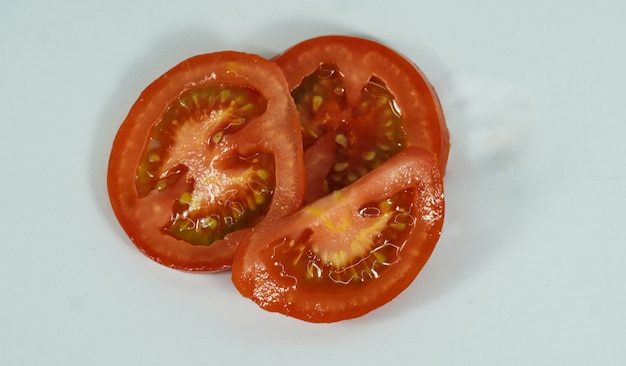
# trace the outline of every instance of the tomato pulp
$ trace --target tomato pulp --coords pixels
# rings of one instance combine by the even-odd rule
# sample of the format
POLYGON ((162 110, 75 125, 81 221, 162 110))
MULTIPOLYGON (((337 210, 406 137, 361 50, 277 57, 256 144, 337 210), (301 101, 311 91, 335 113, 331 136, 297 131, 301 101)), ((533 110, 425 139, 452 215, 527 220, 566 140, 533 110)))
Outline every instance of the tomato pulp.
POLYGON ((164 74, 144 90, 121 126, 114 140, 108 167, 108 190, 113 209, 124 230, 140 250, 155 261, 174 268, 193 271, 219 271, 229 268, 239 242, 252 226, 264 224, 293 211, 301 206, 305 193, 302 143, 297 113, 281 70, 275 64, 256 55, 226 51, 196 56, 182 62, 164 74))
POLYGON ((445 171, 449 149, 449 135, 440 103, 433 87, 416 65, 391 49, 374 41, 348 36, 325 36, 307 40, 292 47, 274 59, 284 72, 300 116, 303 139, 307 177, 307 200, 311 201, 350 184, 408 146, 421 147, 436 154, 441 171, 445 171))
POLYGON ((407 147, 352 184, 309 204, 295 213, 278 220, 272 225, 258 226, 242 242, 232 268, 233 282, 240 292, 266 310, 277 312, 311 322, 332 322, 358 317, 390 301, 408 286, 418 274, 430 256, 440 235, 444 216, 443 182, 436 157, 431 153, 417 147, 407 147))
POLYGON ((116 134, 109 161, 107 183, 113 210, 126 233, 144 254, 163 265, 184 270, 213 272, 232 268, 232 280, 238 290, 263 308, 312 322, 333 322, 361 316, 392 300, 412 282, 429 258, 441 234, 444 215, 443 175, 448 158, 449 134, 436 92, 419 69, 410 61, 387 47, 369 40, 343 36, 325 36, 298 43, 271 61, 252 54, 228 51, 195 56, 180 63, 153 82, 141 94, 116 134))
POLYGON ((302 42, 274 59, 285 75, 300 118, 307 186, 307 206, 279 220, 271 227, 257 227, 243 241, 233 264, 233 282, 240 292, 263 308, 311 322, 333 322, 361 316, 393 299, 411 283, 428 260, 440 236, 444 215, 443 176, 449 153, 449 135, 440 104, 434 89, 415 65, 387 47, 365 39, 342 36, 326 36, 302 42))

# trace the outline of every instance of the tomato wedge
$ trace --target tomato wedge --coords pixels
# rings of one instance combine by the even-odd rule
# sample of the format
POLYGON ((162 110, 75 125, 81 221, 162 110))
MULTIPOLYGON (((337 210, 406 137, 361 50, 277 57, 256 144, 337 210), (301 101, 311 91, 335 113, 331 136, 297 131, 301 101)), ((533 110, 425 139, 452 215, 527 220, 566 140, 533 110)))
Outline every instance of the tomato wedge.
POLYGON ((269 225, 256 226, 241 244, 232 266, 232 279, 237 289, 264 309, 281 313, 310 322, 332 322, 358 317, 389 302, 411 283, 428 260, 440 235, 444 216, 444 200, 442 176, 435 155, 420 148, 407 147, 347 187, 336 191, 269 225))
POLYGON ((189 271, 221 271, 229 268, 239 242, 254 225, 264 225, 301 207, 305 194, 302 143, 297 113, 281 70, 271 62, 256 55, 226 51, 192 57, 175 66, 147 87, 133 106, 118 132, 113 143, 108 170, 108 192, 113 209, 122 227, 138 248, 151 258, 164 265, 189 271))
POLYGON ((391 49, 374 41, 348 36, 322 36, 299 43, 273 59, 283 70, 298 110, 301 122, 307 172, 307 198, 309 202, 352 183, 406 147, 415 146, 429 150, 437 155, 441 171, 445 171, 449 149, 449 134, 438 98, 434 89, 416 65, 391 49))

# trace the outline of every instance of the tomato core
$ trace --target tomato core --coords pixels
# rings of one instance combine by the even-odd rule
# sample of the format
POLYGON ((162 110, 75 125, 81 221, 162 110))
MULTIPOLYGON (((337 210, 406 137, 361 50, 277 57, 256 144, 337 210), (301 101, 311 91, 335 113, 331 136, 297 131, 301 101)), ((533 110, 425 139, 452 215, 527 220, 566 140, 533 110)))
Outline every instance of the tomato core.
POLYGON ((263 216, 267 212, 274 189, 274 175, 269 167, 273 165, 273 156, 265 154, 257 154, 251 157, 245 158, 237 156, 231 158, 221 164, 228 165, 218 170, 209 170, 201 177, 202 181, 199 187, 194 188, 193 184, 189 184, 189 189, 180 195, 179 199, 173 203, 171 220, 163 228, 164 232, 172 236, 192 244, 207 245, 225 237, 228 233, 254 225, 259 217, 263 216))
MULTIPOLYGON (((347 286, 360 286, 361 283, 377 279, 392 265, 399 260, 399 251, 407 241, 415 221, 414 190, 407 189, 387 199, 365 205, 359 211, 358 216, 345 221, 333 222, 321 220, 321 231, 329 231, 339 235, 345 235, 352 225, 358 227, 360 232, 349 241, 344 241, 339 246, 328 245, 328 242, 319 243, 315 230, 306 227, 297 237, 287 237, 268 247, 273 252, 269 255, 280 269, 281 276, 293 278, 301 287, 324 285, 330 291, 342 291, 347 286)), ((322 212, 316 213, 310 208, 308 214, 323 216, 322 212)))
POLYGON ((252 226, 257 218, 264 215, 269 207, 275 184, 273 156, 259 153, 246 157, 232 155, 220 147, 225 136, 240 129, 251 119, 265 113, 267 102, 256 89, 248 87, 213 85, 185 91, 168 106, 162 116, 151 129, 137 169, 136 186, 139 197, 146 197, 154 191, 163 191, 175 185, 186 176, 185 187, 177 199, 173 201, 170 220, 162 228, 163 232, 194 245, 208 245, 223 238, 230 232, 252 226))
POLYGON ((267 104, 258 91, 251 88, 215 85, 208 87, 184 91, 167 109, 151 130, 137 170, 136 185, 140 197, 145 197, 153 189, 163 189, 176 181, 186 170, 179 165, 188 165, 193 158, 200 157, 214 145, 219 143, 224 134, 243 126, 245 122, 264 113, 267 104))

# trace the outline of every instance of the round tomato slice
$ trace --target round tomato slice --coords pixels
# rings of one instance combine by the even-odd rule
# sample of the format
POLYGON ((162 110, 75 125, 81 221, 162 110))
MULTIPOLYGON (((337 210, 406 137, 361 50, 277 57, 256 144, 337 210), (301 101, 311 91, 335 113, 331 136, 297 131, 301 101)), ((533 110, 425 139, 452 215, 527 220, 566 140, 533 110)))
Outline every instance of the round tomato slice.
POLYGON ((305 153, 305 163, 307 167, 307 200, 311 201, 354 182, 389 158, 408 146, 422 147, 436 154, 441 171, 445 171, 449 149, 449 134, 438 98, 433 87, 415 64, 384 45, 365 39, 347 36, 323 36, 299 43, 274 59, 284 72, 299 112, 305 150, 314 149, 313 153, 305 153), (334 140, 335 144, 328 144, 329 139, 334 140))
POLYGON ((156 261, 167 266, 190 271, 217 271, 229 268, 240 239, 253 227, 286 215, 300 207, 304 199, 304 171, 302 145, 298 116, 281 70, 275 64, 256 55, 226 51, 192 57, 171 69, 146 88, 133 106, 118 132, 113 143, 108 170, 108 192, 113 209, 124 230, 140 250, 156 261))
POLYGON ((233 263, 232 272, 233 282, 239 291, 265 309, 312 322, 332 322, 358 317, 392 300, 412 282, 428 260, 440 236, 444 215, 443 182, 436 157, 431 152, 415 147, 407 147, 352 184, 336 191, 269 225, 257 226, 242 242, 233 263))

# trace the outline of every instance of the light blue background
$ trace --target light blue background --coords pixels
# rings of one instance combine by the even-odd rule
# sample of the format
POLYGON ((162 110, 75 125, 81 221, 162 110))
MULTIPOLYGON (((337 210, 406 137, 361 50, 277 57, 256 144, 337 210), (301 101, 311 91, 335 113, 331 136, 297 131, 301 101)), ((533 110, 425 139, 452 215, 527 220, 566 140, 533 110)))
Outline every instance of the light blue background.
POLYGON ((228 1, 47 1, 25 0, 0 3, 0 118, 0 363, 6 365, 168 365, 180 364, 299 365, 626 365, 626 232, 624 228, 626 132, 626 1, 422 1, 292 1, 286 2, 228 1), (181 273, 156 265, 137 251, 119 227, 108 204, 105 180, 108 154, 114 134, 143 87, 183 59, 199 53, 230 49, 257 53, 269 57, 306 38, 329 33, 354 34, 374 38, 402 52, 420 66, 439 92, 453 140, 446 182, 447 216, 443 235, 428 265, 409 289, 385 307, 357 320, 328 325, 315 325, 264 312, 236 292, 227 273, 211 275, 181 273))

